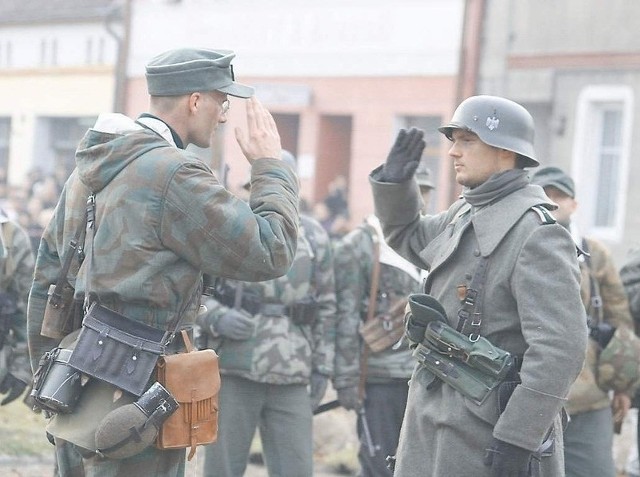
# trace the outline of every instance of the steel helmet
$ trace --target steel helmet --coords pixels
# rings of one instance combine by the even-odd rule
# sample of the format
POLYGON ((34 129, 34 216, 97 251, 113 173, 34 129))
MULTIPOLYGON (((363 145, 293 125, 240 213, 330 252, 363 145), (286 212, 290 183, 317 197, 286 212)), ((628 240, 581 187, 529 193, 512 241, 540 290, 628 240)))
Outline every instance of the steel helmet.
POLYGON ((501 97, 485 95, 468 97, 456 109, 450 122, 438 129, 443 134, 451 141, 453 129, 462 129, 472 132, 478 136, 484 144, 514 152, 524 158, 526 167, 535 167, 539 165, 533 146, 534 136, 534 122, 532 117, 526 109, 518 103, 501 97))

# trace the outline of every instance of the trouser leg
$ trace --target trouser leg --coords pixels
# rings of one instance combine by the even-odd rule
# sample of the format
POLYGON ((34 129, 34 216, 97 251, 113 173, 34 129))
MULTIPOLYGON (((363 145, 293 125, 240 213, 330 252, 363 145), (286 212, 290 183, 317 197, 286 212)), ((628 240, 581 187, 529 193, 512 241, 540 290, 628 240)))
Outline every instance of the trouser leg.
POLYGON ((260 425, 260 432, 266 465, 270 477, 292 477, 311 476, 313 472, 313 447, 311 406, 307 386, 300 384, 293 385, 268 385, 267 401, 262 413, 260 425))
POLYGON ((364 408, 372 443, 375 447, 375 455, 372 456, 365 440, 362 414, 358 419, 358 433, 360 440, 360 446, 358 456, 362 477, 389 477, 393 474, 387 467, 385 458, 389 455, 395 455, 408 395, 408 385, 406 380, 394 380, 393 382, 381 384, 366 384, 366 390, 364 408))
POLYGON ((98 456, 82 457, 91 455, 86 452, 83 454, 80 448, 64 440, 56 439, 56 459, 59 477, 183 477, 185 472, 185 450, 160 450, 151 445, 142 452, 130 458, 117 460, 104 458, 98 456))
POLYGON ((232 376, 224 375, 219 396, 219 424, 217 443, 205 446, 204 477, 241 477, 245 472, 251 444, 264 402, 266 385, 245 379, 232 376))
POLYGON ((600 410, 586 412, 573 415, 564 433, 564 446, 565 468, 566 477, 615 477, 615 465, 612 452, 613 440, 613 421, 611 409, 608 407, 600 410))

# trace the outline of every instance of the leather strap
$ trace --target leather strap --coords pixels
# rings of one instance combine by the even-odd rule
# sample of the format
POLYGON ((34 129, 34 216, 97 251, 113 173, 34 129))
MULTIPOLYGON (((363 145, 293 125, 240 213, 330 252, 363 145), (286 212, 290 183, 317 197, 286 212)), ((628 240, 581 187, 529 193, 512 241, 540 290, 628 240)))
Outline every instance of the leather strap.
MULTIPOLYGON (((371 235, 373 246, 373 260, 368 304, 367 317, 365 323, 369 322, 374 318, 376 310, 379 285, 380 265, 380 247, 378 235, 375 233, 371 235)), ((360 371, 358 391, 359 400, 362 401, 364 399, 366 380, 368 372, 368 357, 370 352, 370 348, 366 342, 363 342, 363 349, 360 360, 360 371)))

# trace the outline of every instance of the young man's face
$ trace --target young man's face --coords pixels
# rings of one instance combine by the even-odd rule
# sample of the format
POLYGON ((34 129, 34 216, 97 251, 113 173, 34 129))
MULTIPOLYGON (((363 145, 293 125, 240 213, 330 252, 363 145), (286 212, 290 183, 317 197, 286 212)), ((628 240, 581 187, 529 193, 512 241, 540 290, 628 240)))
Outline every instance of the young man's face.
POLYGON ((228 102, 226 106, 225 103, 228 99, 226 94, 216 91, 200 93, 199 98, 196 104, 196 111, 194 117, 194 124, 191 133, 189 142, 194 144, 199 147, 205 148, 209 147, 212 139, 219 125, 227 121, 228 102))
POLYGON ((558 205, 558 209, 551 212, 555 219, 561 224, 565 226, 569 225, 571 216, 575 211, 577 207, 577 201, 573 198, 555 187, 551 186, 546 186, 544 190, 546 194, 552 201, 558 205))
POLYGON ((498 172, 514 168, 516 159, 514 154, 486 144, 474 133, 460 129, 453 129, 452 134, 452 144, 449 150, 449 155, 453 162, 457 182, 465 187, 474 188, 485 182, 489 177, 498 172))

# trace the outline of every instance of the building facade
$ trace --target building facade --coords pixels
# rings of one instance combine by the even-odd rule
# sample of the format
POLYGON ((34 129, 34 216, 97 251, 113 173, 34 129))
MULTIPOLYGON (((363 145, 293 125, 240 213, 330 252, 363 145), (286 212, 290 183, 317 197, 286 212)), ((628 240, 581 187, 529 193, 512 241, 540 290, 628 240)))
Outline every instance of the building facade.
POLYGON ((467 0, 482 5, 482 45, 480 49, 477 93, 504 95, 523 104, 532 111, 536 120, 536 140, 538 155, 543 165, 556 165, 568 171, 576 181, 578 203, 577 221, 582 233, 604 240, 611 248, 617 263, 621 265, 630 249, 640 246, 640 215, 635 213, 640 205, 640 189, 634 186, 634 179, 640 177, 640 130, 635 119, 640 111, 640 39, 636 33, 640 23, 640 3, 621 0, 600 1, 568 0, 560 3, 547 0, 467 0))

